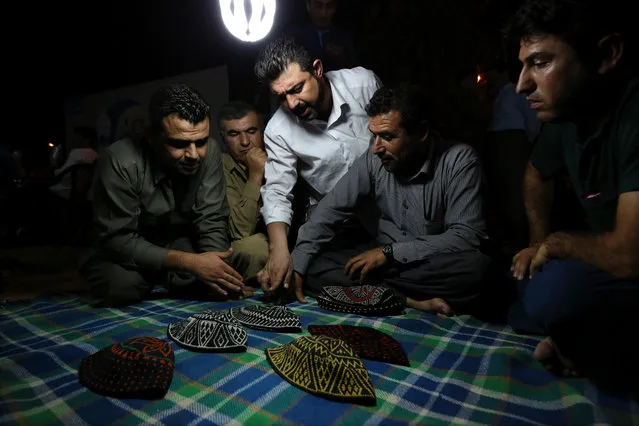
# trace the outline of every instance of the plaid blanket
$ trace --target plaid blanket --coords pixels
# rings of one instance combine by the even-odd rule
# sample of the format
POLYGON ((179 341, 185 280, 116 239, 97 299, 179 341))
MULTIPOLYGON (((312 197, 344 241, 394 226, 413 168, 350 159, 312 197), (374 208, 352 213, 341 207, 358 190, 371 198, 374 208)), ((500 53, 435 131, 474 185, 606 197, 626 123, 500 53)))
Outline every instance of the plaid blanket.
POLYGON ((442 318, 408 309, 407 315, 384 318, 368 318, 321 311, 315 302, 288 305, 301 317, 302 325, 339 323, 370 326, 394 336, 403 346, 410 360, 410 368, 364 360, 376 389, 377 407, 363 407, 330 401, 308 394, 286 382, 273 371, 265 357, 265 348, 286 343, 299 336, 249 330, 248 351, 244 353, 212 354, 190 352, 175 345, 176 368, 171 388, 164 399, 156 401, 111 399, 94 394, 78 384, 77 369, 82 358, 114 343, 136 336, 165 337, 167 325, 207 308, 222 309, 258 302, 254 300, 216 304, 175 300, 150 301, 124 309, 96 309, 88 307, 77 299, 59 297, 37 300, 28 304, 10 304, 0 311, 0 424, 157 424, 176 425, 199 424, 234 425, 302 424, 306 425, 493 424, 542 425, 639 424, 639 404, 603 394, 583 379, 557 380, 532 358, 531 354, 537 340, 516 335, 510 329, 491 326, 468 317, 442 318))

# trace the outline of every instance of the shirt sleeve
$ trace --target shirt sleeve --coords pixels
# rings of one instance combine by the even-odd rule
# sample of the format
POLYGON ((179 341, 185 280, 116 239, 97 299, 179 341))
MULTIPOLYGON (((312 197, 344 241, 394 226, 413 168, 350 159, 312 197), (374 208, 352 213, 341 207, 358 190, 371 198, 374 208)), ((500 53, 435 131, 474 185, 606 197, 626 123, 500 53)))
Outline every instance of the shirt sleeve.
POLYGON ((565 168, 564 161, 564 157, 561 134, 561 125, 550 124, 546 124, 541 127, 541 131, 537 139, 530 158, 530 162, 540 173, 543 179, 552 179, 565 168))
POLYGON ((197 246, 201 252, 220 251, 227 251, 230 246, 227 228, 229 216, 229 208, 226 196, 226 186, 221 158, 221 153, 218 143, 210 138, 208 145, 207 164, 203 172, 193 208, 194 220, 197 236, 197 246))
POLYGON ((479 161, 476 157, 472 159, 456 160, 447 180, 446 189, 444 187, 446 208, 444 219, 444 232, 440 234, 420 236, 410 241, 398 242, 392 244, 394 260, 403 264, 426 260, 431 257, 445 253, 454 253, 475 250, 479 249, 482 238, 486 239, 481 190, 482 173, 479 161))
POLYGON ((95 222, 99 238, 99 244, 104 254, 114 262, 124 264, 131 264, 140 268, 154 270, 160 270, 169 250, 152 244, 138 234, 138 220, 141 202, 138 193, 139 176, 133 166, 135 162, 120 163, 107 149, 104 156, 98 162, 94 187, 94 206, 95 222))
POLYGON ((629 103, 629 108, 618 130, 619 150, 618 154, 619 186, 619 193, 635 191, 639 190, 639 95, 636 95, 634 100, 629 103))
POLYGON ((296 272, 304 275, 312 258, 324 248, 335 237, 335 228, 346 219, 353 215, 357 207, 365 198, 371 194, 373 187, 370 176, 371 155, 369 150, 357 159, 347 173, 340 179, 336 185, 319 203, 309 220, 300 228, 296 245, 292 253, 293 267, 296 272))
POLYGON ((266 225, 276 222, 283 222, 289 225, 291 224, 293 213, 292 207, 293 195, 293 189, 297 181, 297 157, 280 137, 272 134, 268 129, 265 133, 265 145, 267 153, 267 160, 265 166, 265 184, 261 187, 262 203, 263 201, 262 214, 266 225))
POLYGON ((229 227, 230 236, 233 241, 248 237, 254 234, 259 220, 259 210, 260 186, 250 182, 245 182, 233 172, 234 168, 224 160, 224 166, 226 181, 227 198, 230 210, 229 227))

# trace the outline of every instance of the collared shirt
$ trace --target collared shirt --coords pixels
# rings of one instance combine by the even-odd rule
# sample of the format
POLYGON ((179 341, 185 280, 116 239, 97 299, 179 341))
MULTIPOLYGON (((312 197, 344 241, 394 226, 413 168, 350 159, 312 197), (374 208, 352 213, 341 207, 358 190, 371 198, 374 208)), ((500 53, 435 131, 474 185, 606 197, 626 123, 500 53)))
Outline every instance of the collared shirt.
POLYGON ((360 67, 352 69, 346 69, 325 73, 330 84, 333 100, 333 107, 327 122, 316 120, 305 122, 280 107, 270 120, 265 131, 265 144, 268 156, 265 168, 266 182, 261 191, 263 203, 262 214, 266 224, 277 222, 291 223, 293 191, 298 175, 305 180, 318 200, 328 193, 362 153, 368 149, 371 139, 365 107, 374 93, 381 85, 374 73, 366 69, 360 67))
POLYGON ((623 192, 639 191, 639 77, 629 81, 622 96, 615 106, 594 132, 588 135, 581 134, 577 124, 570 122, 545 124, 539 137, 530 160, 532 164, 544 178, 549 179, 565 169, 588 217, 590 228, 596 232, 614 231, 619 197, 623 192))
POLYGON ((482 240, 486 239, 481 192, 481 166, 476 152, 468 145, 450 143, 433 134, 431 155, 417 174, 407 180, 385 170, 380 159, 369 151, 356 161, 348 172, 320 203, 308 222, 301 227, 296 246, 292 254, 294 270, 305 275, 309 263, 332 239, 339 224, 348 217, 368 198, 373 198, 381 213, 376 238, 379 245, 392 245, 394 260, 402 264, 423 261, 439 254, 478 250, 482 240))
POLYGON ((135 142, 128 139, 119 140, 106 149, 99 159, 94 185, 94 204, 95 222, 99 236, 99 250, 112 261, 145 269, 159 270, 169 251, 166 246, 179 237, 191 237, 198 251, 226 251, 229 247, 227 224, 229 212, 225 191, 225 184, 220 149, 216 141, 209 137, 208 149, 196 176, 173 179, 163 173, 154 157, 147 141, 135 142))
POLYGON ((247 168, 243 165, 239 163, 228 153, 223 153, 223 163, 226 181, 226 188, 227 198, 230 210, 229 225, 230 236, 233 241, 248 237, 256 233, 257 228, 261 218, 260 213, 261 202, 260 191, 260 186, 248 181, 249 174, 247 168))

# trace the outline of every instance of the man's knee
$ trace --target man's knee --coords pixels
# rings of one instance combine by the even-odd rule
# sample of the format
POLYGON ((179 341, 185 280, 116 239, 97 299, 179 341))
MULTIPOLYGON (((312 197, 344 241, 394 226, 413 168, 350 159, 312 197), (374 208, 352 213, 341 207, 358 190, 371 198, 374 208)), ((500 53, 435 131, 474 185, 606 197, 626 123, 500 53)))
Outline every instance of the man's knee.
POLYGON ((552 260, 544 264, 541 270, 537 271, 526 285, 522 300, 525 313, 537 324, 545 328, 562 321, 584 310, 595 301, 591 283, 593 279, 592 272, 593 268, 580 262, 569 260, 552 260))
POLYGON ((233 252, 246 257, 249 259, 247 267, 243 274, 246 278, 250 278, 256 275, 264 266, 268 258, 269 252, 268 242, 266 237, 263 233, 258 233, 242 239, 232 242, 233 252))
POLYGON ((84 279, 88 282, 91 295, 93 299, 93 303, 100 306, 109 306, 113 307, 124 306, 139 302, 147 298, 150 293, 152 287, 138 271, 126 269, 117 264, 103 261, 90 262, 81 268, 80 272, 84 279))

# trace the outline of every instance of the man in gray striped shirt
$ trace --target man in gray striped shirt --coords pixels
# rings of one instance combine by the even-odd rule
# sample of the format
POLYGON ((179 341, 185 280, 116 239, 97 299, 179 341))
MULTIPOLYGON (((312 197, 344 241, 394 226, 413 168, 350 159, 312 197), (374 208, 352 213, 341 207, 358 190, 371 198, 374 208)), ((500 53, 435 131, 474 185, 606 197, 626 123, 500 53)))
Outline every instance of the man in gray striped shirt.
POLYGON ((370 150, 360 157, 326 197, 321 201, 309 220, 300 230, 296 246, 292 254, 295 276, 293 285, 298 300, 305 302, 303 293, 314 296, 326 285, 356 286, 361 282, 382 282, 406 298, 407 306, 446 315, 474 310, 490 258, 480 251, 481 241, 486 239, 481 192, 481 166, 478 156, 470 146, 448 142, 429 128, 426 96, 416 86, 385 87, 376 91, 366 109, 369 119, 369 127, 374 139, 370 150), (364 202, 373 199, 381 210, 376 237, 369 245, 346 248, 337 246, 333 238, 340 225, 364 202))

